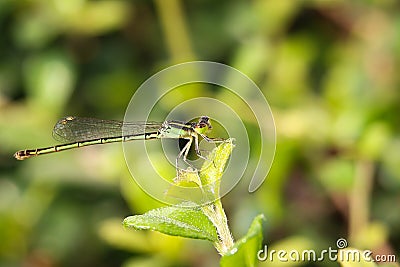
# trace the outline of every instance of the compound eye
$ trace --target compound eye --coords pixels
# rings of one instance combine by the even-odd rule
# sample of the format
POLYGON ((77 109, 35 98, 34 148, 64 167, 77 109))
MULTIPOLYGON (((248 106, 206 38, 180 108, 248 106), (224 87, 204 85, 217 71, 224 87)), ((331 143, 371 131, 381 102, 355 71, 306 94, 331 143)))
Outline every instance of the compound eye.
POLYGON ((201 116, 203 117, 200 117, 199 122, 202 123, 207 123, 207 125, 209 121, 209 117, 205 116, 201 116))
POLYGON ((201 122, 203 123, 199 123, 199 125, 201 128, 205 128, 212 129, 212 127, 210 123, 206 122, 201 122))

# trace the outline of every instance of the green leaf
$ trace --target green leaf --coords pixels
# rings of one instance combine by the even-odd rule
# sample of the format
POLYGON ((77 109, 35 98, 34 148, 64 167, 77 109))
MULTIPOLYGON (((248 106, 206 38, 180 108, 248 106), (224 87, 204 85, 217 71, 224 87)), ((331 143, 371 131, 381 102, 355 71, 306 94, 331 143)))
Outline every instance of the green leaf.
POLYGON ((247 267, 255 266, 257 259, 257 253, 261 247, 262 243, 262 223, 264 219, 264 215, 260 213, 253 221, 246 235, 237 241, 227 254, 223 255, 220 261, 220 266, 223 267, 240 266, 247 267))
POLYGON ((215 148, 212 151, 207 157, 212 160, 206 160, 199 171, 194 171, 190 168, 179 171, 178 176, 174 181, 174 187, 171 187, 167 192, 168 196, 178 199, 184 199, 188 201, 194 202, 200 205, 216 201, 220 196, 219 192, 221 179, 223 175, 226 164, 234 147, 233 143, 234 139, 227 139, 215 148), (183 190, 179 190, 182 188, 191 188, 191 191, 183 190))
POLYGON ((215 148, 208 156, 211 159, 213 159, 211 165, 209 162, 205 162, 205 164, 202 169, 200 173, 200 177, 203 184, 204 185, 216 183, 215 189, 219 189, 220 180, 224 172, 225 166, 231 154, 234 147, 233 143, 234 139, 228 139, 215 148))
POLYGON ((197 206, 187 207, 189 203, 184 203, 184 205, 180 206, 165 207, 152 210, 142 215, 137 215, 128 217, 123 221, 124 226, 134 228, 138 230, 154 230, 165 234, 197 239, 203 239, 215 242, 219 239, 218 238, 215 228, 211 222, 197 206))

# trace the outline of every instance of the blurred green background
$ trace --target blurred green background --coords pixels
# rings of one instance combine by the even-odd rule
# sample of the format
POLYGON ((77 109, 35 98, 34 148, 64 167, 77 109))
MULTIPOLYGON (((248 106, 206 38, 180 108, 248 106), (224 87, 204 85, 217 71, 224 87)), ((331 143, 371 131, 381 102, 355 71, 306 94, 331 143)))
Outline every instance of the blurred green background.
MULTIPOLYGON (((337 238, 344 237, 352 247, 372 250, 377 254, 400 254, 400 96, 398 71, 400 62, 400 3, 396 0, 335 1, 323 0, 186 1, 166 0, 145 1, 33 0, 0 0, 0 266, 217 266, 219 257, 210 243, 167 236, 152 232, 138 232, 123 229, 120 222, 128 215, 141 213, 161 205, 142 192, 134 182, 127 170, 120 145, 97 146, 19 162, 11 156, 17 150, 54 144, 51 135, 52 126, 61 116, 74 115, 113 119, 122 119, 129 100, 138 86, 157 71, 177 63, 194 60, 209 60, 224 63, 237 68, 255 81, 270 103, 277 127, 277 148, 275 160, 267 180, 257 192, 251 195, 235 189, 223 199, 230 225, 236 239, 243 235, 255 215, 262 211, 266 216, 264 243, 272 248, 323 250, 335 246, 337 238)), ((329 261, 322 263, 287 262, 286 266, 339 266, 329 261)), ((198 88, 194 94, 211 96, 219 91, 198 88)), ((260 266, 279 266, 264 261, 260 266)))

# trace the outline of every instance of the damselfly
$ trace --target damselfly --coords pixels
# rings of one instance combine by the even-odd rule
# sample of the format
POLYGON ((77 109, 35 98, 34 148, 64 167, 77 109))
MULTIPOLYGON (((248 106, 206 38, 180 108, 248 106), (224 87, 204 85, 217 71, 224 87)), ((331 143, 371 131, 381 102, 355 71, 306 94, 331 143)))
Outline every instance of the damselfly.
POLYGON ((187 163, 187 155, 194 141, 196 154, 203 159, 208 159, 201 155, 199 147, 199 135, 208 142, 223 142, 225 139, 215 138, 210 138, 205 133, 212 128, 209 117, 203 116, 196 122, 184 122, 172 120, 166 121, 162 123, 152 122, 124 122, 112 120, 107 120, 69 116, 59 120, 54 127, 53 132, 53 137, 58 141, 62 142, 63 144, 42 148, 21 150, 16 152, 14 156, 17 160, 22 160, 36 156, 53 153, 65 150, 99 144, 103 144, 115 142, 123 142, 135 140, 146 140, 166 138, 179 139, 184 139, 189 140, 180 152, 176 160, 176 165, 179 158, 183 157, 183 160, 187 163))

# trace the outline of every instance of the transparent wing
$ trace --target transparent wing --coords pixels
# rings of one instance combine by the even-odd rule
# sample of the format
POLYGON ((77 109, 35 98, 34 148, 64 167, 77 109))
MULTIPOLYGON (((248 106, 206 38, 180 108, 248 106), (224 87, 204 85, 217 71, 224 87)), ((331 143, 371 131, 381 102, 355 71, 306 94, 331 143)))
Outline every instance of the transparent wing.
POLYGON ((105 120, 93 118, 89 118, 68 116, 59 120, 54 127, 53 132, 53 137, 60 142, 73 142, 105 138, 116 137, 124 135, 138 135, 146 133, 156 132, 162 125, 162 123, 154 122, 124 122, 112 120, 105 120))

